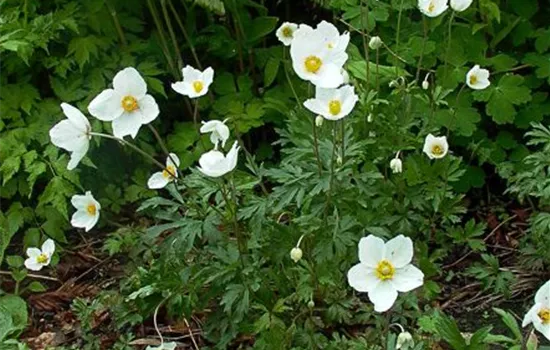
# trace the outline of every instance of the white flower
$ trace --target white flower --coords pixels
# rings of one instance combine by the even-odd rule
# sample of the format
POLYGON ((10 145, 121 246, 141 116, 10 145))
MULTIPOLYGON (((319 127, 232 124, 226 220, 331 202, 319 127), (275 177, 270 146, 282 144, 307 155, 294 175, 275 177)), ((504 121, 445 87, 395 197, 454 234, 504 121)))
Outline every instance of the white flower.
POLYGON ((426 80, 425 79, 422 83, 422 87, 425 91, 426 90, 429 88, 429 82, 426 80))
POLYGON ((282 42, 284 46, 290 46, 294 36, 294 32, 298 29, 298 25, 293 23, 288 22, 284 22, 278 29, 276 33, 277 38, 282 42))
POLYGON ((95 226, 99 219, 100 214, 99 212, 101 208, 100 204, 95 200, 90 191, 86 191, 85 195, 73 195, 71 199, 71 203, 77 210, 73 215, 71 219, 71 226, 78 228, 84 228, 87 233, 91 228, 95 226))
POLYGON ((489 76, 490 74, 487 69, 481 69, 479 65, 475 65, 466 75, 466 84, 471 88, 475 90, 482 90, 490 86, 489 76))
POLYGON ((373 121, 373 116, 370 112, 367 116, 367 122, 370 123, 373 121))
POLYGON ((190 98, 196 98, 205 95, 208 91, 209 87, 213 81, 214 71, 211 67, 206 68, 203 72, 192 67, 188 65, 182 69, 183 80, 172 84, 172 89, 178 93, 189 97, 190 98))
POLYGON ((228 173, 233 170, 236 166, 238 159, 238 154, 239 148, 236 140, 232 147, 225 157, 222 152, 216 150, 212 150, 201 155, 199 162, 200 167, 197 168, 204 174, 210 177, 219 177, 224 175, 228 173))
POLYGON ((413 256, 413 244, 410 238, 400 235, 385 243, 381 238, 371 235, 361 239, 358 246, 360 263, 354 266, 349 270, 347 276, 349 285, 359 292, 367 292, 370 301, 374 303, 374 311, 379 312, 384 312, 390 309, 398 296, 398 292, 408 292, 422 285, 424 276, 421 270, 411 264, 413 256))
POLYGON ((523 319, 522 328, 532 323, 535 329, 545 336, 550 341, 550 281, 548 281, 541 287, 540 287, 535 296, 535 304, 528 312, 523 319))
POLYGON ((290 255, 291 259, 296 263, 302 258, 303 254, 302 250, 298 247, 295 247, 291 250, 290 255))
POLYGON ((30 270, 37 271, 41 270, 45 266, 49 265, 52 256, 55 250, 55 242, 51 239, 47 239, 42 245, 41 249, 34 247, 29 248, 26 250, 27 258, 24 263, 26 268, 30 270))
POLYGON ((218 143, 221 142, 222 148, 225 147, 225 144, 229 137, 230 132, 228 127, 224 124, 227 120, 222 121, 224 122, 218 120, 214 120, 206 122, 203 121, 200 130, 201 133, 211 133, 210 138, 211 142, 215 145, 215 149, 219 148, 218 147, 218 143))
POLYGON ((383 42, 379 36, 373 36, 369 41, 369 48, 373 49, 374 50, 378 49, 382 46, 383 42))
POLYGON ((177 343, 173 342, 169 342, 165 343, 163 342, 157 347, 149 346, 144 350, 175 350, 177 346, 177 343))
POLYGON ((325 119, 332 120, 338 120, 343 118, 349 114, 353 109, 358 100, 358 96, 354 93, 354 86, 346 85, 335 89, 316 88, 316 94, 314 99, 309 99, 304 102, 304 106, 309 110, 324 117, 325 119))
POLYGON ((321 115, 317 115, 319 116, 316 116, 315 120, 315 124, 317 127, 321 127, 323 125, 323 121, 324 119, 321 115))
POLYGON ((451 8, 455 11, 460 12, 464 11, 472 4, 473 0, 450 0, 450 4, 451 8))
POLYGON ((113 79, 113 89, 106 89, 94 98, 90 103, 88 107, 89 113, 101 121, 112 121, 113 135, 119 138, 129 135, 133 138, 135 138, 141 126, 152 122, 159 115, 159 109, 157 104, 153 97, 147 94, 147 86, 145 81, 136 69, 129 67, 118 72, 113 79))
POLYGON ((440 15, 448 8, 448 3, 447 5, 448 0, 418 0, 418 7, 420 11, 424 14, 429 17, 436 17, 440 15))
POLYGON ((51 141, 55 146, 59 147, 71 152, 70 160, 67 166, 68 171, 74 169, 85 155, 89 148, 89 141, 91 138, 91 126, 88 120, 78 109, 67 103, 62 103, 61 106, 63 112, 68 119, 62 121, 58 123, 50 129, 49 133, 51 141))
POLYGON ((341 74, 343 78, 343 84, 349 84, 350 80, 349 75, 346 70, 342 68, 341 70, 341 74))
POLYGON ((164 188, 168 184, 173 181, 178 177, 177 167, 180 165, 180 161, 176 154, 170 153, 166 160, 166 168, 162 171, 157 172, 152 175, 148 180, 148 188, 153 189, 157 189, 164 188))
POLYGON ((397 157, 391 160, 390 163, 390 167, 393 173, 401 173, 402 171, 402 163, 401 159, 397 157))
POLYGON ((414 347, 414 341, 411 334, 408 332, 403 332, 398 335, 395 349, 400 349, 407 350, 410 346, 410 348, 414 347))
POLYGON ((335 88, 341 85, 344 81, 341 70, 348 57, 345 51, 349 42, 349 33, 345 33, 340 35, 336 27, 327 22, 323 21, 314 29, 306 25, 300 25, 294 36, 291 46, 290 51, 293 67, 297 75, 301 78, 311 82, 318 87, 331 88, 335 88))
POLYGON ((448 151, 448 145, 447 141, 446 136, 436 137, 431 134, 426 136, 423 151, 431 159, 439 159, 445 157, 448 151))

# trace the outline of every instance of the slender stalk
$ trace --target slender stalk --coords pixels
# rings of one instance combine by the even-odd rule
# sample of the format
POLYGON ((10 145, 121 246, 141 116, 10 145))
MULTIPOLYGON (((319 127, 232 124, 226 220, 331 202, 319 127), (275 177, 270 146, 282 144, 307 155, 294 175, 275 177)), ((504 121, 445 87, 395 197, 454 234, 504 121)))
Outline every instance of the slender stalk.
POLYGON ((24 16, 24 27, 27 27, 28 21, 28 0, 24 0, 23 8, 24 16))
POLYGON ((303 108, 302 104, 298 96, 294 87, 287 68, 286 61, 286 48, 283 48, 283 66, 286 78, 288 82, 292 92, 296 101, 296 102, 300 108, 303 108))
POLYGON ((380 76, 379 69, 379 48, 377 48, 376 51, 376 90, 378 91, 380 90, 379 77, 380 76))
POLYGON ((166 5, 166 0, 161 0, 161 7, 164 18, 172 43, 175 52, 177 57, 176 57, 178 69, 180 72, 183 67, 182 57, 171 22, 166 5))
MULTIPOLYGON (((395 51, 398 52, 399 50, 400 31, 401 27, 401 23, 403 6, 404 0, 401 0, 399 9, 397 26, 396 37, 396 47, 395 51)), ((398 72, 397 62, 395 63, 396 67, 396 77, 399 75, 398 72)))
POLYGON ((444 80, 446 80, 447 76, 448 60, 451 46, 452 32, 452 26, 455 14, 454 10, 453 12, 452 10, 448 25, 448 39, 446 52, 445 56, 444 69, 444 80))
POLYGON ((105 0, 104 2, 106 5, 113 20, 113 22, 121 43, 123 47, 127 46, 127 41, 125 35, 121 26, 117 15, 116 10, 110 3, 109 0, 105 0))
POLYGON ((344 162, 345 156, 345 119, 341 119, 340 121, 341 131, 341 154, 342 162, 344 162))
POLYGON ((147 3, 158 31, 161 45, 169 66, 171 70, 174 77, 178 77, 178 74, 168 47, 167 41, 165 36, 163 27, 158 14, 157 10, 155 6, 152 2, 152 0, 147 0, 147 3))
POLYGON ((330 174, 329 187, 325 204, 324 213, 324 218, 326 222, 328 215, 328 211, 332 198, 332 194, 334 178, 335 167, 336 155, 336 145, 337 125, 338 124, 334 123, 332 133, 332 148, 331 163, 330 174))
POLYGON ((363 45, 365 54, 366 66, 366 81, 367 89, 370 89, 370 83, 369 85, 370 77, 370 67, 369 54, 369 50, 367 42, 367 37, 369 34, 368 25, 369 10, 367 2, 363 0, 361 2, 361 25, 364 31, 366 32, 367 36, 363 36, 362 35, 363 41, 363 45), (363 9, 365 9, 365 16, 363 14, 363 9), (367 22, 365 25, 365 17, 367 22))
POLYGON ((320 176, 322 175, 322 163, 320 158, 319 149, 317 127, 315 123, 315 117, 314 117, 310 120, 312 120, 312 125, 314 149, 314 153, 317 161, 319 177, 320 176))
POLYGON ((422 64, 422 62, 425 50, 425 46, 427 39, 428 35, 427 30, 427 22, 424 15, 423 17, 422 15, 423 29, 424 34, 423 38, 420 56, 418 62, 415 78, 418 83, 420 76, 420 72, 422 64))
POLYGON ((187 31, 180 18, 180 17, 175 8, 170 0, 167 0, 168 4, 179 27, 191 51, 193 57, 198 68, 198 69, 202 70, 202 66, 196 52, 193 42, 191 41, 187 31))
POLYGON ((259 175, 259 169, 252 156, 246 147, 237 128, 235 128, 235 132, 237 140, 246 157, 249 163, 253 168, 253 170, 258 177, 260 187, 263 193, 266 197, 269 193, 266 188, 263 182, 261 175, 259 175))
POLYGON ((454 124, 456 120, 456 112, 458 108, 458 105, 460 97, 466 86, 466 84, 463 84, 457 95, 455 102, 455 106, 453 109, 452 118, 451 123, 447 129, 447 137, 449 137, 450 131, 454 125, 454 124))

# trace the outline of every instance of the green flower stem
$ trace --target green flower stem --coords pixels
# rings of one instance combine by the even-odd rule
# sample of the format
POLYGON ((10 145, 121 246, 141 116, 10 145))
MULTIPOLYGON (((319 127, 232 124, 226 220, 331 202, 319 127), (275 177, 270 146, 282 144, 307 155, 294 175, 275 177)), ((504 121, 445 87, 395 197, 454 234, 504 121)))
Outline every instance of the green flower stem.
POLYGON ((450 52, 452 36, 452 26, 455 14, 454 10, 453 12, 452 10, 448 25, 448 32, 447 47, 445 56, 444 69, 444 80, 446 80, 447 76, 448 60, 450 52))
POLYGON ((302 104, 298 96, 294 87, 287 68, 286 61, 286 52, 287 52, 286 48, 283 48, 283 66, 286 78, 296 101, 296 102, 301 109, 303 108, 302 104))
POLYGON ((161 46, 173 75, 177 78, 179 75, 174 64, 172 57, 170 53, 162 24, 160 20, 159 15, 155 6, 152 2, 152 0, 147 0, 147 4, 148 6, 156 26, 159 35, 161 46))
POLYGON ((428 36, 428 32, 427 23, 425 16, 422 16, 423 28, 423 38, 420 56, 418 62, 415 78, 417 82, 420 78, 420 73, 424 54, 425 50, 425 46, 427 41, 428 36))
POLYGON ((340 121, 341 131, 341 154, 342 162, 344 162, 345 156, 345 119, 341 119, 340 121))
POLYGON ((319 152, 318 137, 317 130, 317 126, 315 123, 315 117, 311 118, 312 122, 313 139, 314 145, 314 153, 317 161, 319 177, 320 176, 322 175, 322 165, 319 152))
POLYGON ((376 91, 379 91, 380 89, 379 79, 380 75, 379 70, 379 48, 377 48, 376 51, 376 91))
POLYGON ((367 89, 370 89, 370 83, 369 85, 370 77, 370 73, 369 54, 369 50, 367 42, 367 36, 369 35, 368 24, 369 10, 367 2, 363 0, 361 2, 361 24, 362 28, 367 35, 362 35, 362 39, 365 56, 366 63, 366 83, 367 89), (365 9, 365 17, 363 14, 363 9, 365 9), (367 22, 365 24, 365 18, 367 22))
POLYGON ((170 0, 167 0, 168 4, 177 23, 190 49, 196 65, 199 70, 202 70, 202 66, 199 60, 194 46, 192 41, 191 41, 186 29, 181 20, 179 15, 170 0))
POLYGON ((335 167, 336 157, 336 145, 337 125, 336 121, 333 125, 332 134, 332 147, 331 164, 330 173, 329 188, 327 194, 324 211, 324 216, 325 224, 328 217, 328 211, 332 198, 332 194, 334 178, 335 167))
POLYGON ((178 69, 179 72, 183 68, 183 64, 182 60, 183 58, 179 49, 179 48, 174 31, 167 8, 166 4, 166 0, 161 0, 160 2, 162 11, 166 26, 172 42, 173 47, 177 57, 176 57, 178 69))
MULTIPOLYGON (((401 0, 399 9, 397 26, 396 37, 395 42, 396 40, 396 52, 400 51, 399 50, 400 36, 401 23, 403 6, 404 0, 401 0)), ((398 71, 397 62, 395 62, 396 73, 396 77, 398 77, 398 71)))
POLYGON ((449 137, 450 131, 454 126, 454 124, 456 120, 456 112, 458 108, 458 105, 460 97, 466 86, 466 84, 464 83, 458 93, 455 102, 455 107, 453 108, 452 117, 451 123, 447 129, 447 133, 446 136, 449 137))
POLYGON ((113 20, 113 22, 121 43, 123 47, 127 47, 127 41, 123 30, 121 26, 117 15, 116 10, 109 2, 109 0, 105 0, 104 2, 113 20))

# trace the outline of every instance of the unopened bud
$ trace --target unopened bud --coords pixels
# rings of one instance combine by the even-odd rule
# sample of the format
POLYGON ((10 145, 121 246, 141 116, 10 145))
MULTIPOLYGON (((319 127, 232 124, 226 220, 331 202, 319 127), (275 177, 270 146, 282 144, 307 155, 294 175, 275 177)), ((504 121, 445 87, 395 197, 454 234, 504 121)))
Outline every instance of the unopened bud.
POLYGON ((401 349, 406 350, 414 347, 414 341, 411 334, 408 332, 403 332, 401 333, 400 333, 397 339, 397 341, 395 349, 401 349))
POLYGON ((302 250, 298 247, 295 247, 291 250, 290 255, 291 259, 296 263, 302 258, 303 254, 302 250))
POLYGON ((395 158, 390 161, 390 167, 393 173, 401 173, 402 171, 402 163, 401 159, 397 158, 395 158))
POLYGON ((322 116, 318 115, 315 119, 315 124, 317 127, 321 127, 323 125, 324 119, 322 116))
POLYGON ((429 88, 429 82, 426 80, 425 79, 422 83, 422 87, 425 91, 426 90, 429 88))
POLYGON ((370 123, 373 121, 373 117, 371 113, 369 113, 367 117, 367 122, 370 123))
POLYGON ((337 165, 340 166, 343 164, 343 160, 341 156, 342 155, 338 155, 336 159, 337 165))
POLYGON ((378 36, 372 36, 369 42, 369 47, 374 50, 379 49, 382 45, 383 43, 380 37, 378 36))
POLYGON ((310 300, 307 304, 308 307, 310 308, 314 308, 315 304, 313 300, 310 300))

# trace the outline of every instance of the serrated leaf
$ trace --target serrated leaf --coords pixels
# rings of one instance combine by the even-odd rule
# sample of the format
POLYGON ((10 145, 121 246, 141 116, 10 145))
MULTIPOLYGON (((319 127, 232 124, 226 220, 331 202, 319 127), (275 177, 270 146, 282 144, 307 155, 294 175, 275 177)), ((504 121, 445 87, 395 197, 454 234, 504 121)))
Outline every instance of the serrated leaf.
POLYGON ((79 37, 73 38, 70 42, 68 46, 68 55, 73 55, 79 66, 81 71, 86 63, 90 61, 90 56, 97 56, 98 52, 98 40, 94 35, 90 35, 85 37, 79 37))

